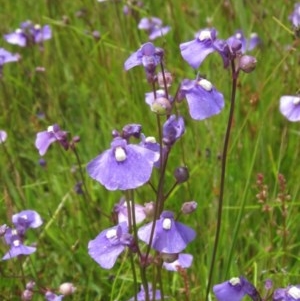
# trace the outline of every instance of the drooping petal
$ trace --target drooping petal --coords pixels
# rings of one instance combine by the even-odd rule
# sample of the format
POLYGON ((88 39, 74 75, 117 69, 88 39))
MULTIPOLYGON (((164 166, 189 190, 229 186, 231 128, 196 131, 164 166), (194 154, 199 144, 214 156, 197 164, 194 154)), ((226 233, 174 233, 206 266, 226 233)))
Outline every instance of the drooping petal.
POLYGON ((25 47, 27 43, 27 39, 25 35, 22 31, 23 30, 15 30, 17 31, 4 35, 4 39, 9 43, 13 45, 17 45, 23 47, 25 47))
POLYGON ((40 155, 43 156, 47 151, 50 145, 57 140, 56 137, 47 131, 45 131, 37 133, 35 144, 35 145, 38 150, 40 155))
POLYGON ((34 247, 26 246, 20 243, 21 244, 14 246, 13 244, 11 247, 9 251, 3 256, 2 260, 8 260, 14 257, 16 257, 20 255, 29 255, 35 252, 36 250, 36 248, 34 247))
POLYGON ((0 131, 0 144, 6 141, 7 137, 7 133, 5 131, 1 130, 0 131))
POLYGON ((170 263, 165 262, 164 261, 163 266, 166 270, 173 271, 178 271, 178 267, 183 268, 189 268, 191 265, 193 260, 193 256, 190 254, 182 253, 178 255, 178 259, 170 263))
POLYGON ((149 40, 153 40, 159 37, 161 37, 167 34, 171 29, 171 27, 169 26, 163 26, 165 27, 157 28, 153 29, 149 35, 149 40))
POLYGON ((280 111, 288 120, 293 122, 300 121, 300 96, 282 96, 280 99, 280 111))

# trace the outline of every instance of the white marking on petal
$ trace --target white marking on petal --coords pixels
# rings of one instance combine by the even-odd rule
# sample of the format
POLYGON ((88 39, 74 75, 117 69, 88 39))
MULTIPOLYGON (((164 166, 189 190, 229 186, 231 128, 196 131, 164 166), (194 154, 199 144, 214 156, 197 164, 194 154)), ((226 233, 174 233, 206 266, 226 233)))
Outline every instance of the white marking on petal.
POLYGON ((230 279, 229 282, 231 285, 235 286, 241 284, 240 278, 238 277, 234 277, 230 279))
POLYGON ((20 218, 27 220, 28 218, 26 214, 23 215, 19 217, 22 217, 20 218))
POLYGON ((211 82, 205 79, 202 79, 198 81, 198 85, 199 85, 204 89, 207 91, 211 91, 213 87, 213 86, 211 82))
POLYGON ((19 34, 23 32, 23 30, 19 28, 14 31, 18 34, 19 34))
POLYGON ((169 230, 171 229, 172 222, 171 219, 167 218, 166 217, 163 221, 162 227, 164 228, 162 229, 169 230))
POLYGON ((294 300, 295 298, 295 300, 300 298, 300 289, 298 287, 292 286, 293 287, 289 288, 287 294, 293 298, 294 300))
POLYGON ((204 30, 202 31, 201 31, 198 37, 199 40, 202 41, 207 39, 211 39, 211 32, 208 30, 204 30))
POLYGON ((51 126, 49 126, 48 125, 47 132, 54 132, 54 128, 52 124, 51 126))
POLYGON ((240 33, 236 33, 235 37, 238 39, 241 39, 242 38, 242 34, 240 33))
POLYGON ((117 232, 116 229, 111 229, 106 232, 106 237, 109 239, 113 238, 117 236, 117 232))
POLYGON ((125 150, 121 147, 116 147, 115 152, 115 157, 117 162, 123 162, 127 158, 125 150))
POLYGON ((257 38, 258 36, 258 34, 256 33, 251 33, 250 36, 250 38, 257 38))
POLYGON ((20 240, 17 239, 13 241, 13 245, 16 247, 20 246, 21 242, 20 244, 20 240))
POLYGON ((296 105, 300 104, 300 97, 294 97, 293 102, 294 105, 296 105))
POLYGON ((41 25, 39 24, 35 24, 34 27, 34 29, 38 30, 41 29, 41 25))
POLYGON ((156 143, 156 141, 155 137, 151 136, 150 136, 146 138, 145 137, 145 142, 148 143, 156 143))
POLYGON ((11 232, 12 235, 17 235, 18 233, 16 229, 13 229, 11 232))

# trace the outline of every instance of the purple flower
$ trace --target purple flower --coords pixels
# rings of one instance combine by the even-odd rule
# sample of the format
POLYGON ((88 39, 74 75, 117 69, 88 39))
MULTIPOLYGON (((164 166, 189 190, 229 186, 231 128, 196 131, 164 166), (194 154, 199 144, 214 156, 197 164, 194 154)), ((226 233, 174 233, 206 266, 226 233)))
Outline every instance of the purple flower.
POLYGON ((181 84, 180 90, 180 94, 186 97, 188 104, 191 117, 196 120, 202 120, 208 118, 221 112, 224 106, 224 98, 222 94, 216 90, 214 86, 206 79, 192 80, 185 79, 181 84))
POLYGON ((153 103, 155 100, 155 99, 159 98, 165 98, 166 96, 165 90, 161 89, 157 90, 156 91, 156 98, 155 97, 154 93, 153 92, 149 92, 145 93, 145 102, 151 107, 153 103))
POLYGON ((300 28, 300 3, 296 3, 294 6, 294 11, 289 15, 289 19, 291 22, 293 26, 296 30, 300 28))
POLYGON ((240 51, 242 52, 240 53, 244 53, 252 50, 260 44, 261 44, 261 40, 260 39, 256 33, 253 33, 251 34, 249 39, 246 38, 242 30, 237 30, 234 35, 227 39, 228 46, 229 45, 231 45, 237 42, 234 41, 236 40, 240 41, 241 45, 240 51))
POLYGON ((185 126, 183 117, 174 115, 171 115, 164 124, 163 127, 163 140, 164 144, 171 146, 172 145, 184 134, 185 130, 185 126))
POLYGON ((245 295, 249 295, 250 298, 255 301, 256 300, 261 300, 259 294, 255 288, 248 280, 243 277, 235 277, 227 281, 226 281, 220 284, 218 284, 213 287, 213 291, 218 301, 238 301, 242 300, 245 295))
POLYGON ((149 42, 144 44, 125 61, 124 66, 125 70, 128 70, 134 67, 139 65, 143 65, 147 73, 152 73, 154 72, 157 65, 161 63, 162 58, 163 54, 163 50, 161 48, 157 48, 151 43, 149 42))
POLYGON ((224 68, 228 67, 229 63, 229 50, 228 46, 225 42, 221 40, 217 40, 217 31, 213 28, 209 29, 204 29, 198 32, 196 37, 194 40, 180 44, 180 48, 182 57, 195 69, 197 69, 208 55, 216 51, 220 54, 223 60, 224 68))
MULTIPOLYGON (((173 213, 169 211, 163 211, 159 219, 155 221, 155 229, 153 238, 152 243, 152 248, 160 252, 165 253, 169 253, 173 254, 175 253, 179 253, 186 248, 187 244, 195 238, 196 234, 194 230, 190 228, 179 222, 175 221, 173 213)), ((149 245, 151 232, 153 226, 153 222, 145 225, 138 230, 138 237, 143 241, 149 245)))
POLYGON ((162 22, 159 18, 155 17, 152 17, 148 18, 142 18, 139 23, 138 26, 139 29, 148 31, 149 36, 149 40, 153 40, 159 37, 166 35, 170 30, 171 29, 170 26, 162 26, 162 22))
POLYGON ((63 299, 64 295, 57 295, 50 291, 48 291, 45 293, 45 297, 47 301, 61 301, 63 299))
POLYGON ((0 144, 6 141, 7 137, 7 133, 5 131, 1 130, 0 131, 0 144))
POLYGON ((42 220, 40 216, 36 211, 30 210, 25 210, 13 215, 12 217, 12 221, 16 228, 18 232, 18 234, 23 235, 28 228, 36 228, 42 225, 42 220))
POLYGON ((10 62, 14 62, 19 60, 20 59, 20 55, 18 54, 13 54, 9 52, 2 48, 0 48, 0 67, 1 69, 3 65, 10 62))
POLYGON ((172 271, 178 271, 178 268, 189 268, 191 265, 193 260, 193 256, 190 254, 180 253, 182 254, 178 254, 178 259, 170 263, 166 262, 163 263, 163 267, 167 270, 172 271))
MULTIPOLYGON (((117 214, 118 218, 118 223, 127 222, 125 223, 129 224, 128 219, 128 209, 127 204, 125 198, 121 198, 121 199, 114 207, 114 212, 117 214)), ((144 206, 138 205, 140 204, 135 204, 134 206, 135 218, 135 222, 138 223, 142 222, 146 217, 146 215, 144 211, 144 206)))
POLYGON ((133 238, 128 232, 128 227, 126 222, 125 222, 103 231, 93 240, 90 241, 88 245, 88 253, 102 268, 107 269, 111 269, 114 265, 116 261, 118 256, 123 252, 126 246, 131 246, 133 243, 133 238))
POLYGON ((159 154, 153 151, 139 145, 127 144, 126 140, 119 138, 115 138, 111 144, 111 148, 105 151, 87 164, 87 171, 90 176, 91 177, 99 182, 109 190, 124 190, 133 189, 143 185, 149 180, 152 172, 154 162, 156 162, 159 158, 159 154))
POLYGON ((273 295, 273 301, 300 301, 300 285, 295 285, 297 286, 291 285, 293 286, 289 286, 286 288, 282 288, 276 289, 273 295))
MULTIPOLYGON (((140 301, 146 301, 146 294, 143 285, 141 285, 141 289, 139 293, 136 296, 137 300, 140 301)), ((149 298, 151 301, 153 298, 153 292, 151 284, 148 284, 149 298)), ((155 293, 155 300, 161 300, 161 294, 159 290, 156 290, 155 293)), ((127 301, 134 301, 135 299, 133 296, 132 298, 127 301)))
POLYGON ((51 39, 52 35, 52 33, 51 29, 49 25, 46 25, 42 27, 38 24, 34 25, 31 21, 27 21, 20 24, 22 25, 18 29, 11 33, 4 35, 4 39, 9 43, 14 45, 18 45, 22 47, 28 46, 32 44, 41 44, 46 40, 51 39))
POLYGON ((154 167, 159 168, 160 166, 160 144, 156 142, 156 141, 155 137, 149 136, 150 137, 145 137, 145 136, 143 133, 141 136, 141 143, 140 141, 139 145, 145 148, 153 151, 157 153, 158 154, 158 158, 157 161, 154 162, 154 167))
POLYGON ((36 248, 23 245, 22 238, 16 229, 12 229, 8 228, 5 233, 4 237, 6 242, 10 247, 9 251, 3 256, 2 260, 7 260, 20 255, 29 255, 36 251, 36 248))
POLYGON ((285 95, 280 98, 280 111, 288 120, 293 122, 300 121, 300 95, 292 96, 285 95))
POLYGON ((66 151, 69 147, 69 144, 67 140, 67 132, 61 130, 59 126, 55 124, 48 127, 47 131, 45 131, 37 133, 35 144, 36 148, 39 150, 39 154, 42 156, 46 153, 50 145, 55 142, 58 141, 64 148, 66 151))

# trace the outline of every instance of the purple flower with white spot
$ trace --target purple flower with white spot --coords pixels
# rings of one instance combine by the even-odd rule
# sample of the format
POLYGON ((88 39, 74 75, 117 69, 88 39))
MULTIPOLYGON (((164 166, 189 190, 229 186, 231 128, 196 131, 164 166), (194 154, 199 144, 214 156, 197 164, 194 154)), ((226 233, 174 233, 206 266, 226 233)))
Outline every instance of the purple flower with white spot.
POLYGON ((126 140, 116 137, 111 144, 111 148, 105 151, 87 164, 87 171, 90 176, 91 177, 99 182, 109 190, 123 190, 134 189, 141 186, 147 182, 148 182, 152 173, 153 165, 159 158, 159 154, 156 152, 141 146, 132 144, 128 144, 126 140))
MULTIPOLYGON (((140 292, 136 295, 136 299, 139 301, 146 301, 146 293, 144 288, 142 284, 141 287, 140 292)), ((153 294, 152 285, 150 284, 148 284, 149 299, 152 300, 153 298, 153 294)), ((155 300, 161 300, 161 294, 160 290, 156 290, 155 293, 155 300)), ((133 296, 132 298, 127 301, 134 301, 135 299, 133 296)))
POLYGON ((16 257, 20 255, 29 255, 35 252, 36 248, 35 247, 25 246, 23 243, 21 235, 18 233, 17 229, 15 229, 7 228, 4 236, 6 244, 10 246, 10 248, 8 252, 3 256, 2 260, 7 260, 16 257))
POLYGON ((300 285, 292 285, 285 288, 280 288, 275 290, 273 294, 273 301, 300 301, 300 285))
POLYGON ((1 130, 0 131, 0 144, 6 141, 7 137, 7 133, 5 131, 1 130))
POLYGON ((193 119, 198 120, 202 120, 208 118, 221 112, 225 105, 223 96, 208 80, 204 79, 190 80, 186 79, 181 83, 180 92, 181 96, 186 97, 188 104, 190 114, 193 119))
POLYGON ((260 39, 256 33, 253 33, 251 34, 249 39, 246 38, 242 30, 237 30, 234 35, 227 39, 227 43, 230 45, 236 42, 234 41, 236 40, 240 41, 241 45, 241 50, 240 48, 241 53, 244 53, 252 50, 260 44, 261 44, 261 40, 260 39))
POLYGON ((256 301, 261 300, 260 296, 257 290, 256 289, 246 278, 242 277, 235 277, 227 281, 226 281, 220 284, 218 284, 213 287, 213 291, 218 301, 241 301, 245 295, 247 295, 254 301, 256 301))
POLYGON ((290 121, 295 122, 300 121, 300 95, 293 96, 285 95, 280 98, 280 112, 290 121))
POLYGON ((2 73, 3 65, 10 62, 15 62, 19 60, 20 59, 20 55, 18 54, 13 54, 9 52, 2 48, 0 48, 0 76, 2 76, 2 73))
POLYGON ((47 301, 61 301, 63 299, 64 295, 57 295, 50 291, 48 291, 45 293, 45 297, 47 301))
POLYGON ((197 69, 208 55, 214 52, 218 52, 221 56, 223 60, 224 67, 227 68, 229 64, 229 52, 230 54, 229 48, 226 42, 221 40, 217 40, 217 31, 213 28, 209 29, 204 29, 198 32, 196 37, 194 40, 180 44, 180 49, 182 57, 195 69, 197 69))
POLYGON ((33 44, 39 44, 41 45, 44 41, 52 38, 52 33, 51 29, 49 25, 46 25, 42 27, 38 24, 34 25, 31 21, 27 21, 22 23, 21 22, 20 28, 16 29, 14 32, 4 35, 4 39, 9 43, 15 45, 17 45, 23 47, 29 46, 33 44))
POLYGON ((69 144, 67 138, 67 133, 66 131, 62 131, 58 125, 56 124, 55 124, 48 127, 47 131, 44 131, 37 133, 35 144, 35 145, 38 150, 40 155, 43 156, 47 151, 50 145, 56 141, 60 143, 64 148, 66 151, 69 147, 69 144))
MULTIPOLYGON (((114 211, 117 215, 118 217, 118 223, 127 222, 125 223, 129 224, 128 217, 128 207, 125 198, 121 198, 121 199, 114 207, 114 211)), ((134 205, 135 218, 135 222, 138 223, 142 222, 146 217, 146 215, 144 211, 144 206, 137 204, 134 205)), ((132 206, 132 203, 130 202, 131 203, 130 205, 132 206)), ((133 222, 133 217, 131 217, 132 219, 133 222)))
POLYGON ((30 210, 24 210, 12 216, 12 221, 20 235, 24 235, 27 229, 30 228, 37 228, 43 224, 42 220, 40 216, 36 211, 30 210))
MULTIPOLYGON (((156 250, 163 253, 171 253, 169 254, 179 253, 186 248, 187 244, 195 238, 196 234, 194 230, 183 224, 179 222, 175 221, 173 212, 168 211, 163 211, 159 219, 155 221, 155 227, 154 234, 151 247, 156 250)), ((150 237, 153 225, 153 222, 150 223, 143 226, 138 230, 138 235, 139 239, 143 241, 148 245, 150 241, 150 237)))
POLYGON ((191 265, 193 260, 193 256, 191 254, 181 253, 182 254, 178 254, 178 258, 174 261, 169 263, 170 262, 164 262, 163 264, 163 268, 170 271, 178 271, 178 268, 189 268, 191 265))
POLYGON ((149 42, 144 44, 125 61, 124 66, 125 70, 128 70, 136 66, 143 65, 144 69, 145 67, 146 72, 151 74, 155 72, 155 69, 157 65, 161 63, 163 55, 163 51, 161 48, 157 48, 151 43, 149 42))
POLYGON ((289 19, 291 22, 293 26, 296 30, 300 29, 300 3, 296 3, 294 6, 294 11, 289 15, 289 19))
POLYGON ((131 247, 135 244, 132 236, 128 232, 128 227, 126 222, 122 222, 122 223, 116 226, 110 228, 103 231, 93 240, 88 243, 88 253, 102 268, 107 269, 111 269, 114 265, 119 255, 124 251, 126 246, 131 247))
POLYGON ((161 19, 160 19, 156 17, 145 18, 147 17, 143 18, 142 18, 139 23, 138 26, 139 29, 147 31, 147 32, 149 36, 149 40, 153 40, 157 38, 165 35, 170 31, 171 27, 169 26, 163 26, 161 19))
MULTIPOLYGON (((155 152, 160 156, 160 144, 156 142, 156 141, 155 137, 150 136, 146 137, 143 133, 141 136, 141 141, 139 144, 139 145, 155 152)), ((158 157, 157 161, 154 162, 154 167, 159 168, 160 166, 160 157, 158 157)), ((163 149, 164 151, 164 148, 163 149)))
POLYGON ((171 115, 164 124, 163 127, 163 140, 164 144, 170 146, 172 145, 184 134, 185 130, 185 125, 184 120, 182 116, 171 115))

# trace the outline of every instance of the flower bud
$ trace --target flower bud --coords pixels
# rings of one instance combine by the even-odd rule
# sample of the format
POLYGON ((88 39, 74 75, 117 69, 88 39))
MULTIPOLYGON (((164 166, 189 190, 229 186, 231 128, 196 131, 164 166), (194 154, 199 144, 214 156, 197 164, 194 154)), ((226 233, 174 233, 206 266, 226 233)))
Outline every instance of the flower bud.
POLYGON ((181 166, 182 167, 177 167, 174 172, 174 176, 177 182, 178 183, 182 183, 188 180, 189 178, 189 172, 187 167, 181 166))
POLYGON ((251 72, 255 69, 257 61, 255 57, 247 55, 243 55, 240 59, 239 64, 239 69, 240 69, 246 73, 250 73, 251 72))
POLYGON ((66 283, 61 284, 59 288, 59 292, 65 296, 73 294, 76 290, 76 287, 71 283, 66 282, 66 283))
POLYGON ((33 292, 31 290, 25 289, 27 290, 24 290, 22 294, 21 299, 25 301, 31 301, 33 297, 33 292))
POLYGON ((164 262, 171 263, 178 259, 178 255, 176 252, 175 254, 161 253, 161 256, 164 262))
POLYGON ((172 107, 170 102, 167 98, 163 97, 160 97, 155 99, 151 106, 151 110, 157 114, 160 115, 169 115, 171 112, 172 107))
POLYGON ((153 218, 155 211, 155 206, 154 202, 148 202, 150 203, 145 203, 144 206, 144 213, 146 214, 147 218, 151 218, 149 219, 153 218))
POLYGON ((197 207, 197 203, 194 201, 189 201, 191 202, 186 202, 182 205, 181 210, 182 213, 185 214, 189 214, 195 211, 197 207))
POLYGON ((32 291, 33 290, 35 286, 35 282, 33 281, 31 281, 26 284, 26 288, 27 290, 31 290, 32 291))
POLYGON ((167 71, 164 71, 164 77, 162 72, 159 72, 157 75, 157 77, 158 85, 162 88, 166 87, 164 85, 164 78, 165 76, 166 86, 169 87, 170 87, 173 81, 173 78, 171 73, 167 71))

